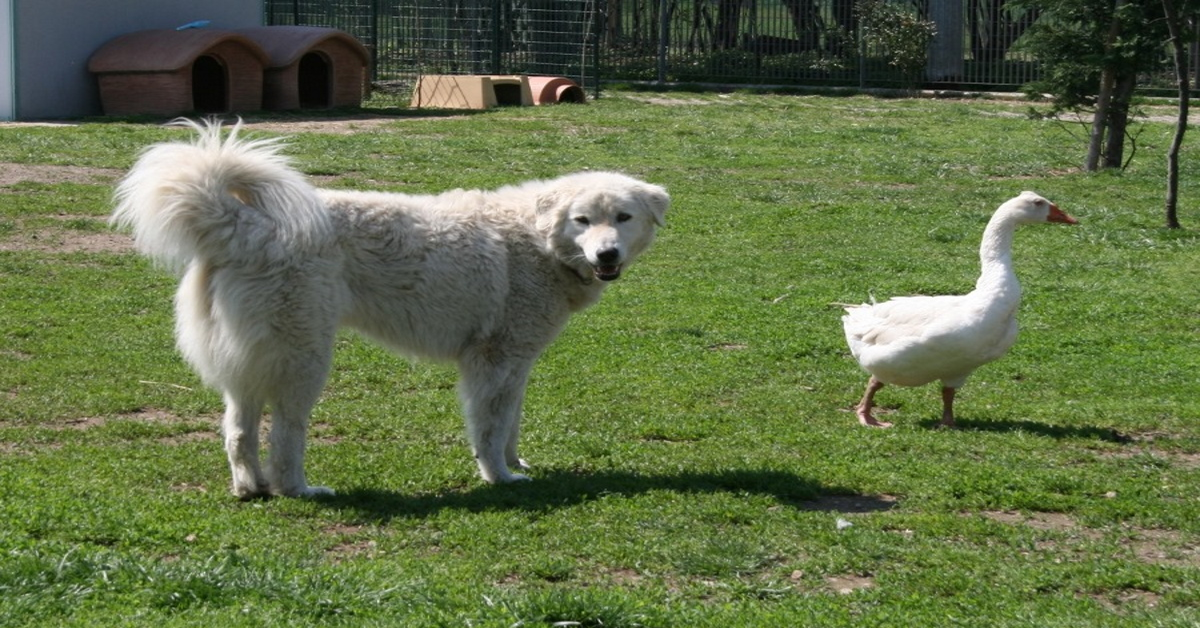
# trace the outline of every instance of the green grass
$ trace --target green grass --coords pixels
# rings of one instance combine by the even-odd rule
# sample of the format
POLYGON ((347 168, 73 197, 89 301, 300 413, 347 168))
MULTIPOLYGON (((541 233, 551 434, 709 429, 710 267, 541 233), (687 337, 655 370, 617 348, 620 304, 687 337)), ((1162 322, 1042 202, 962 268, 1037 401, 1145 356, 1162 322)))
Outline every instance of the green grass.
POLYGON ((582 169, 618 169, 669 187, 674 204, 656 245, 595 307, 576 317, 538 364, 527 396, 523 454, 534 466, 532 484, 493 487, 478 480, 464 440, 450 367, 406 362, 347 333, 341 336, 332 378, 314 414, 309 478, 339 491, 332 499, 237 502, 228 492, 228 472, 216 431, 222 402, 184 366, 172 347, 172 278, 130 252, 41 245, 102 235, 112 179, 131 164, 141 146, 185 133, 144 122, 87 122, 73 127, 0 127, 0 163, 87 168, 99 179, 18 182, 0 189, 0 626, 834 626, 1195 626, 1200 612, 1200 294, 1197 290, 1200 152, 1189 139, 1183 156, 1182 231, 1160 229, 1168 124, 1147 124, 1133 166, 1124 173, 1080 174, 1083 146, 1057 123, 1026 120, 1018 103, 615 91, 586 106, 499 109, 468 115, 404 115, 348 133, 297 132, 287 149, 301 169, 329 186, 425 192, 457 187, 488 187, 582 169), (993 207, 1026 188, 1042 193, 1080 220, 1080 225, 1027 228, 1017 234, 1015 258, 1025 291, 1021 338, 1008 356, 977 371, 958 397, 958 431, 937 430, 941 404, 935 388, 886 388, 878 397, 895 429, 866 430, 849 413, 867 379, 845 349, 837 304, 904 294, 965 292, 976 279, 978 238, 993 207))

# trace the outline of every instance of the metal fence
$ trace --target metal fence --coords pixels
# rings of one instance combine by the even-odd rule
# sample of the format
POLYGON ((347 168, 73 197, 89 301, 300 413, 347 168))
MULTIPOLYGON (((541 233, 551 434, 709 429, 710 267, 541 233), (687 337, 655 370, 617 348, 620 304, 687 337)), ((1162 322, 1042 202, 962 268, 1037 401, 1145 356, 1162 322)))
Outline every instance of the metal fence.
POLYGON ((906 87, 911 86, 1016 89, 1036 77, 1037 65, 1013 46, 1038 16, 1037 9, 1010 9, 1004 0, 893 0, 889 2, 848 0, 609 0, 601 40, 602 76, 606 79, 637 79, 670 82, 801 85, 844 85, 860 87, 906 87), (936 19, 939 46, 930 47, 925 71, 909 76, 895 56, 907 39, 918 35, 921 22, 931 27, 936 19), (886 4, 886 22, 871 19, 873 6, 876 13, 886 4), (951 32, 947 24, 959 24, 958 32, 951 32))
POLYGON ((518 74, 566 76, 594 93, 602 80, 800 86, 911 87, 1014 90, 1037 77, 1037 64, 1019 52, 1020 35, 1039 17, 1036 9, 1010 9, 1003 0, 642 0, 266 0, 266 23, 337 27, 356 36, 371 50, 374 99, 381 104, 406 104, 416 79, 421 74, 518 74), (962 26, 949 34, 943 26, 916 73, 897 62, 898 51, 913 31, 896 30, 904 24, 914 27, 934 21, 962 26), (873 4, 891 7, 886 19, 873 21, 865 8, 873 4))
POLYGON ((337 27, 359 38, 372 53, 371 80, 375 98, 406 105, 417 77, 423 74, 517 74, 563 76, 572 79, 586 89, 598 86, 598 51, 595 28, 603 0, 269 0, 265 3, 267 24, 337 27))

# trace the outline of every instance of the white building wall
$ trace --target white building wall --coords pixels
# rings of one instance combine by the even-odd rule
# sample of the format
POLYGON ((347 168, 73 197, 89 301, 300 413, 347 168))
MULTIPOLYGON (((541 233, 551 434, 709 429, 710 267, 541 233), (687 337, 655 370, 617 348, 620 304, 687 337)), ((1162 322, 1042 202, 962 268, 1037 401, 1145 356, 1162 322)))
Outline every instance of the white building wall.
POLYGON ((15 119, 15 87, 13 53, 12 0, 0 0, 0 121, 6 121, 15 119))
MULTIPOLYGON (((0 0, 0 11, 6 3, 12 6, 8 25, 0 23, 0 55, 6 34, 11 39, 12 107, 8 119, 25 120, 99 115, 101 110, 97 80, 87 69, 88 60, 96 49, 116 36, 139 30, 173 28, 198 20, 209 20, 211 28, 231 29, 263 25, 263 0, 102 0, 0 0)), ((4 114, 4 91, 0 81, 0 116, 4 114)))

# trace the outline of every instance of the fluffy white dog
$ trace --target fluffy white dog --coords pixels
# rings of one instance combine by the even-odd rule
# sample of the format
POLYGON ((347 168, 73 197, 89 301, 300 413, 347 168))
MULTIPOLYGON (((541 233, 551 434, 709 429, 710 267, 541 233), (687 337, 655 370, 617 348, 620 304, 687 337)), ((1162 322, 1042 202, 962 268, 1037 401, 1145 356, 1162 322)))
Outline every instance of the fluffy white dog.
POLYGON ((601 294, 652 241, 670 203, 665 189, 616 173, 586 172, 487 191, 456 190, 432 196, 316 189, 289 165, 276 141, 239 139, 240 122, 226 135, 218 122, 184 122, 196 131, 195 141, 163 143, 148 148, 117 188, 113 225, 132 230, 139 251, 183 274, 175 301, 177 346, 207 384, 223 392, 226 408, 222 426, 234 494, 242 498, 270 495, 302 496, 333 493, 329 488, 308 485, 303 465, 308 418, 328 375, 337 327, 345 324, 401 354, 456 362, 469 441, 484 481, 496 483, 528 479, 512 470, 528 468, 517 452, 521 408, 528 377, 537 358, 563 328, 571 314, 595 303, 601 294), (270 454, 264 470, 259 461, 259 426, 265 405, 271 407, 270 454))

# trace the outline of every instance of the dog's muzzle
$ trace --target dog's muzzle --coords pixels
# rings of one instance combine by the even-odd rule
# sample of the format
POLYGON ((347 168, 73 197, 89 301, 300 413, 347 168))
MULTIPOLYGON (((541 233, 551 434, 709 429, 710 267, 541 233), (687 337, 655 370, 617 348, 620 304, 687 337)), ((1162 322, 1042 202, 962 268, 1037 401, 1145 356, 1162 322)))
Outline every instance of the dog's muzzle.
POLYGON ((612 281, 618 279, 621 273, 622 267, 620 263, 620 251, 614 248, 601 251, 597 254, 597 263, 593 265, 593 271, 596 278, 602 281, 612 281))

